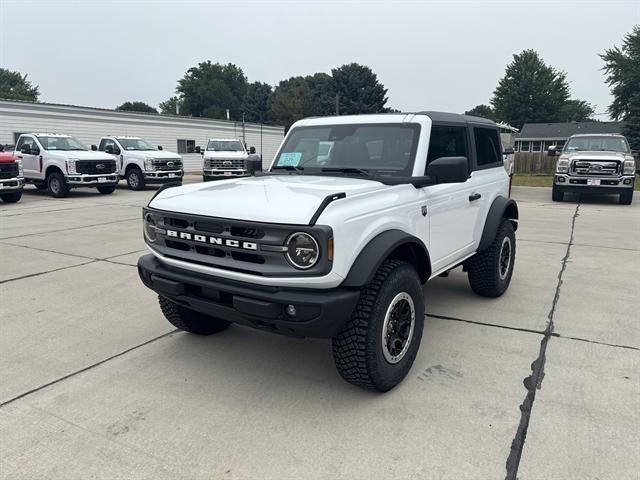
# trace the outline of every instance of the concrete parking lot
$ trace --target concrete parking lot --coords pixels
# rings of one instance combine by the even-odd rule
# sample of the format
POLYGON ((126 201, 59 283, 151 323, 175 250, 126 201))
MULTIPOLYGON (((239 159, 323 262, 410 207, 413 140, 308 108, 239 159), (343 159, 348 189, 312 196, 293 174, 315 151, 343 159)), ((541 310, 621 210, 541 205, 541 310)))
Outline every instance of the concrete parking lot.
POLYGON ((340 380, 333 366, 329 341, 289 339, 236 326, 212 337, 198 337, 176 331, 162 318, 155 295, 140 283, 134 264, 144 251, 139 210, 155 191, 133 192, 121 187, 111 196, 76 190, 67 199, 55 199, 29 186, 19 204, 0 204, 0 479, 166 478, 221 479, 503 479, 639 479, 640 460, 640 196, 632 206, 618 206, 615 199, 589 198, 553 204, 549 188, 515 188, 514 195, 520 206, 516 268, 510 290, 499 300, 474 296, 461 270, 428 283, 426 324, 420 353, 406 381, 384 396, 363 391, 340 380))

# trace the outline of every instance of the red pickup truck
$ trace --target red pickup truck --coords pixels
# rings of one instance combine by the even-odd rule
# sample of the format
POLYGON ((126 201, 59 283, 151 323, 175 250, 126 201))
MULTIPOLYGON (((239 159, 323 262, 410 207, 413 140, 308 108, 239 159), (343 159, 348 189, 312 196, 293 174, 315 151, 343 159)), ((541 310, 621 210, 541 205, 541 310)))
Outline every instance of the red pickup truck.
POLYGON ((23 171, 21 162, 16 161, 13 152, 4 152, 0 144, 0 198, 7 203, 14 203, 19 201, 22 195, 24 184, 23 171))

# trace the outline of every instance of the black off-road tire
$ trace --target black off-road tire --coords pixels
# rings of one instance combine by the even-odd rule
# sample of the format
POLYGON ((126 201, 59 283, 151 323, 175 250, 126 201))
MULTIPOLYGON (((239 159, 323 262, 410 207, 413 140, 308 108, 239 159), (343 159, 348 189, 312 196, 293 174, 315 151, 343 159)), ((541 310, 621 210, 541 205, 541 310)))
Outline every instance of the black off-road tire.
POLYGON ((513 224, 508 219, 503 219, 499 227, 495 238, 488 248, 475 254, 468 262, 468 277, 471 288, 477 295, 488 297, 499 297, 507 290, 512 277, 515 261, 516 244, 513 224), (505 248, 509 248, 508 255, 508 263, 505 268, 506 253, 505 248))
POLYGON ((564 200, 564 192, 560 191, 556 186, 555 183, 552 188, 552 200, 555 202, 560 202, 564 200))
POLYGON ((49 194, 55 198, 62 198, 67 197, 69 192, 69 188, 66 182, 63 174, 58 172, 52 172, 47 177, 46 181, 49 194))
POLYGON ((9 193, 0 195, 0 198, 6 203, 15 203, 19 201, 22 195, 22 191, 18 191, 20 192, 9 193))
POLYGON ((379 268, 370 284, 363 288, 357 306, 342 331, 332 339, 332 348, 335 365, 342 378, 351 384, 375 391, 385 392, 396 386, 405 378, 415 359, 420 345, 424 322, 424 299, 420 279, 415 269, 405 262, 394 260, 386 260, 379 268), (404 330, 409 341, 405 352, 395 364, 386 359, 384 343, 382 338, 386 315, 394 299, 403 294, 408 294, 413 302, 414 310, 413 332, 408 336, 408 329, 404 330))
POLYGON ((178 329, 191 333, 199 335, 209 335, 220 332, 229 326, 231 323, 187 308, 174 302, 163 296, 159 295, 158 297, 161 310, 167 320, 178 329))
POLYGON ((100 186, 96 187, 100 194, 111 194, 115 191, 116 187, 115 185, 111 185, 107 186, 100 186))
POLYGON ((632 203, 633 197, 633 190, 630 190, 630 191, 626 193, 620 194, 619 199, 619 204, 625 205, 629 205, 632 203))
POLYGON ((140 191, 145 189, 146 183, 144 178, 144 174, 142 172, 139 168, 135 167, 126 172, 126 180, 129 188, 136 191, 140 191))

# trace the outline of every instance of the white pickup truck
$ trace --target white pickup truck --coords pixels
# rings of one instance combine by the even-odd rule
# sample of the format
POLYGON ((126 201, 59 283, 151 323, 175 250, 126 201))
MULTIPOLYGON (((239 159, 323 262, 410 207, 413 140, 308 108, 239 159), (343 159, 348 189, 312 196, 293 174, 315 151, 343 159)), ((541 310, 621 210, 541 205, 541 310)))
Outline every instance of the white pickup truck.
MULTIPOLYGON (((340 375, 350 383, 378 391, 389 391, 407 375, 419 350, 424 323, 425 302, 422 284, 459 266, 467 272, 471 290, 485 297, 498 297, 507 290, 514 270, 518 205, 508 196, 509 178, 505 170, 498 126, 490 120, 441 112, 415 113, 314 118, 297 121, 288 132, 268 172, 206 184, 193 184, 159 191, 143 212, 144 238, 151 253, 138 259, 138 270, 142 283, 159 294, 160 307, 168 321, 181 330, 203 335, 219 332, 232 322, 291 336, 332 338, 334 362, 340 375)), ((249 157, 249 171, 260 168, 260 160, 249 157)))
POLYGON ((174 183, 181 184, 183 175, 183 165, 181 156, 175 153, 163 151, 162 147, 155 148, 149 143, 139 137, 127 136, 108 136, 102 137, 98 146, 92 145, 92 149, 111 154, 117 163, 119 178, 125 178, 130 189, 137 190, 143 190, 147 184, 159 184, 174 183))
POLYGON ((14 155, 22 163, 25 181, 34 184, 37 188, 42 190, 47 189, 52 196, 58 198, 67 196, 70 189, 82 187, 95 187, 101 194, 112 194, 119 180, 116 168, 116 163, 112 156, 104 153, 91 151, 77 139, 68 135, 44 133, 23 134, 19 137, 14 155))
POLYGON ((248 172, 246 162, 248 154, 242 142, 237 139, 222 139, 210 138, 203 154, 203 180, 207 181, 227 176, 246 176, 248 172))

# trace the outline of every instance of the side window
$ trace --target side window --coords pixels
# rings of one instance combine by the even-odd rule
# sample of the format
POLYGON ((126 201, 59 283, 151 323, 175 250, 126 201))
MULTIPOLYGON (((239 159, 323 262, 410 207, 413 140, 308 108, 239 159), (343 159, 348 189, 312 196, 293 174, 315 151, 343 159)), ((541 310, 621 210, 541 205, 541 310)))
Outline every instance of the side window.
POLYGON ((431 130, 427 160, 427 165, 436 159, 441 157, 462 156, 469 158, 468 152, 467 133, 467 127, 440 126, 434 125, 431 130))
POLYGON ((195 149, 195 140, 179 139, 177 141, 177 148, 178 152, 176 153, 194 153, 195 149))
POLYGON ((119 149, 117 149, 115 141, 111 139, 103 139, 100 144, 99 149, 101 151, 105 151, 108 146, 111 146, 114 152, 115 152, 119 149))
POLYGON ((20 151, 24 146, 28 146, 31 151, 35 148, 35 140, 31 137, 22 137, 16 147, 16 150, 20 151))
POLYGON ((107 140, 105 139, 101 139, 98 149, 100 151, 104 151, 105 149, 106 144, 107 140))
POLYGON ((500 141, 497 130, 489 128, 476 128, 474 130, 475 143, 478 167, 482 167, 497 166, 503 163, 502 156, 502 150, 500 141))

